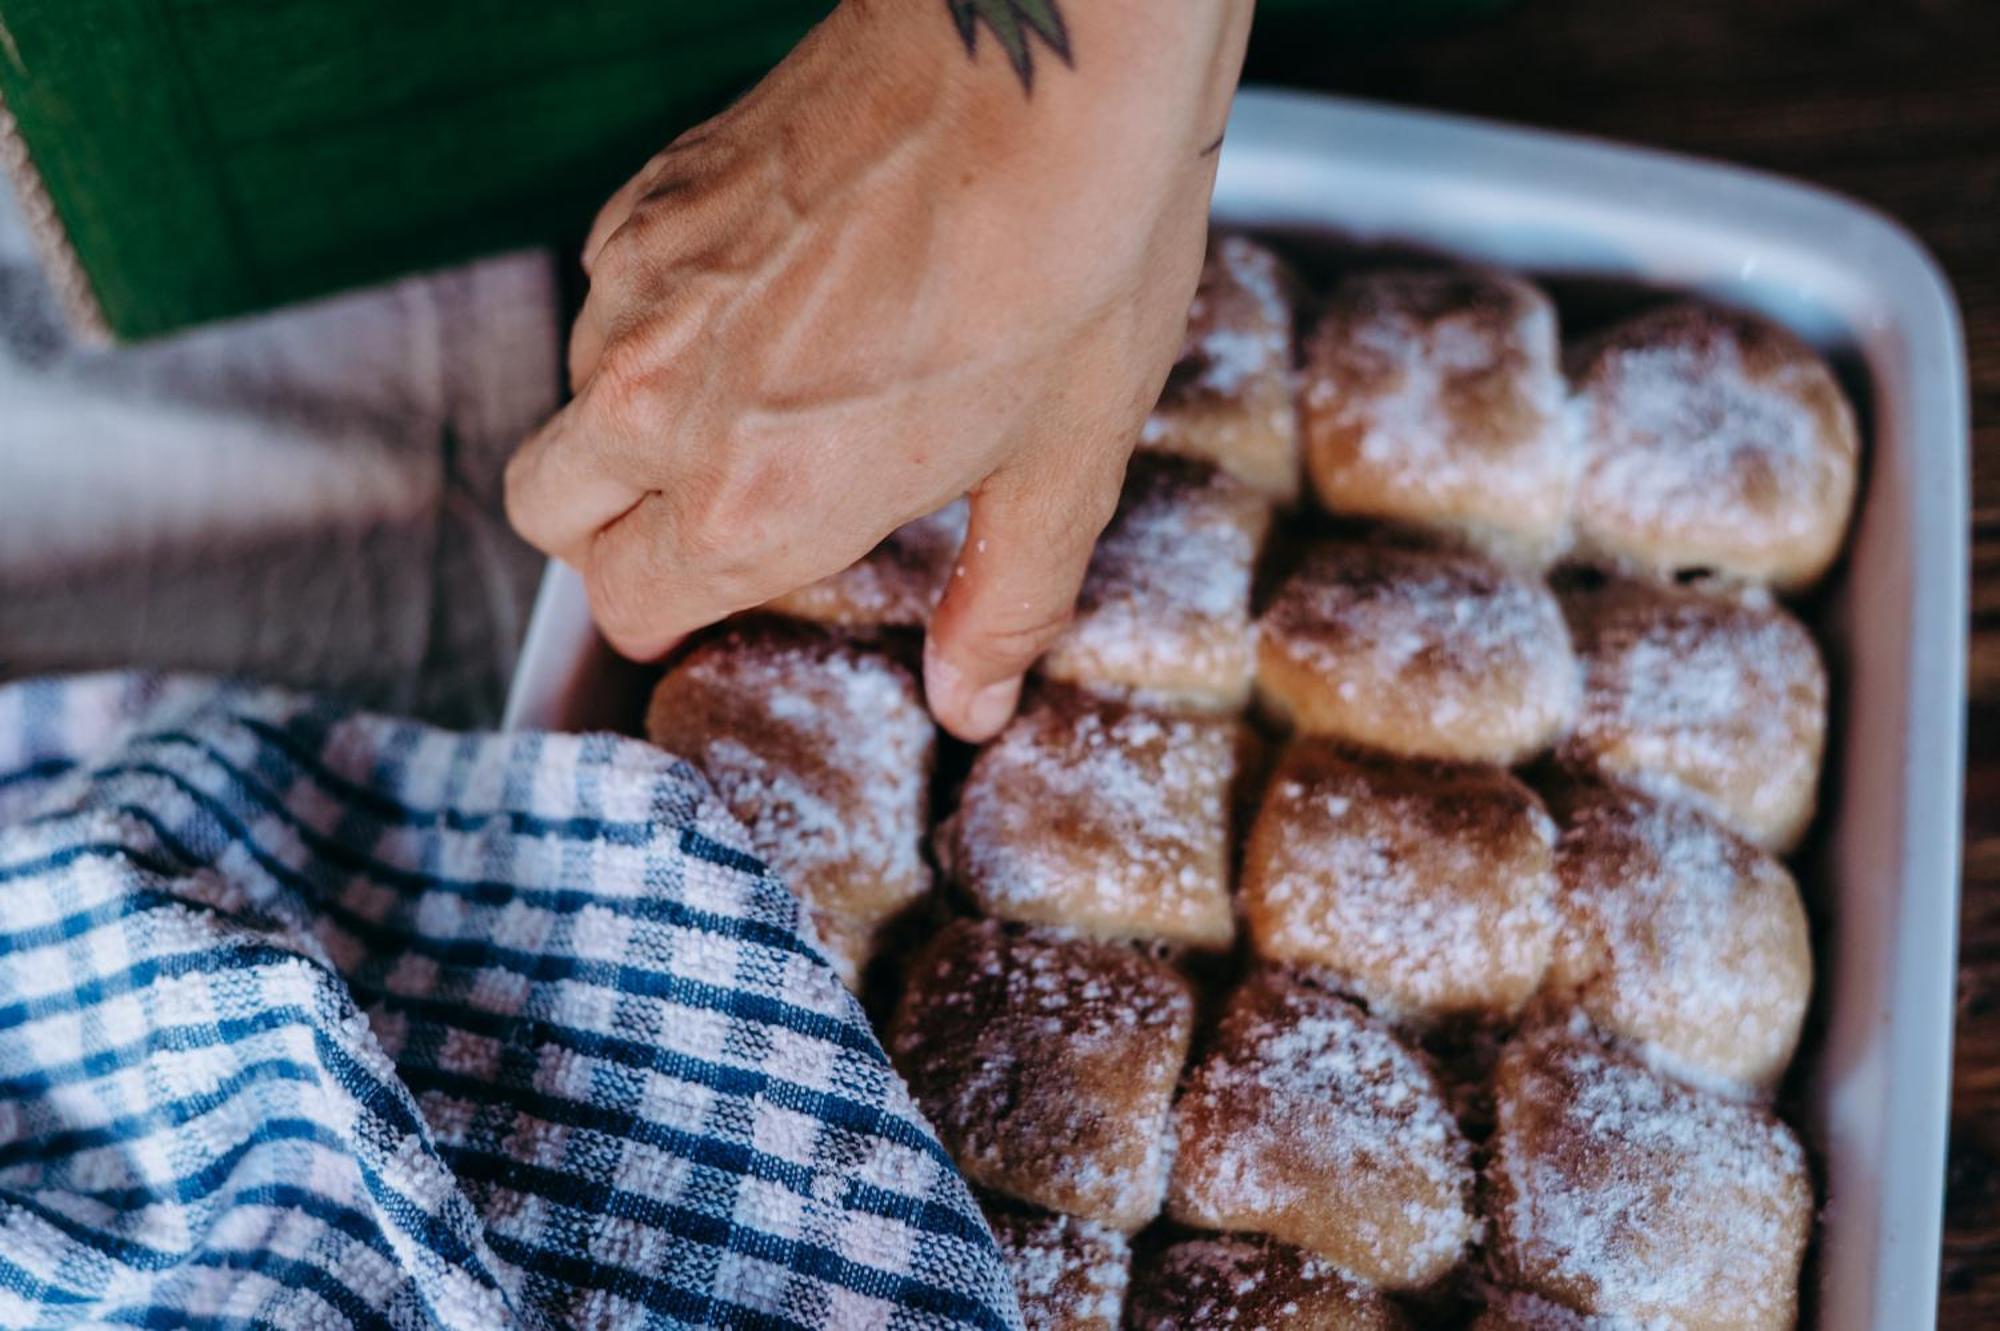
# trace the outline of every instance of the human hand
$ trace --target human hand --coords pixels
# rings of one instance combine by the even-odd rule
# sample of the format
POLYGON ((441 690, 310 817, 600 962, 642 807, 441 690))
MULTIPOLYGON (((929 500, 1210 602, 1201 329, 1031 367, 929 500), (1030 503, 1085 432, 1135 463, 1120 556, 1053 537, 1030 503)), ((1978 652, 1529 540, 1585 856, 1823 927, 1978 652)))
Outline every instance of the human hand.
POLYGON ((1202 259, 1215 156, 1251 17, 1246 0, 852 0, 847 0, 739 104, 668 146, 604 207, 584 249, 591 287, 569 349, 575 399, 517 454, 506 476, 509 516, 527 540, 582 571, 600 628, 622 654, 654 659, 692 630, 843 569, 902 523, 970 494, 969 536, 925 644, 926 689, 939 722, 965 739, 986 739, 1011 716, 1025 671, 1067 620, 1095 539, 1114 509, 1126 458, 1176 355, 1202 259))

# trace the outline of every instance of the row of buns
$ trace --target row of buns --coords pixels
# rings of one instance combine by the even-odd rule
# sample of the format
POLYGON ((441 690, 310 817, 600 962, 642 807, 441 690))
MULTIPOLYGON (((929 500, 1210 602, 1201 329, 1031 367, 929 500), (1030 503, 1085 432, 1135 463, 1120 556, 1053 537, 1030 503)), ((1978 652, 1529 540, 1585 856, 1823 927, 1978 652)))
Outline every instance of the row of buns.
MULTIPOLYGON (((1238 789, 1262 770, 1257 736, 1233 717, 1173 715, 1048 688, 974 764, 936 838, 941 869, 986 918, 944 923, 909 966, 885 1041, 954 1159, 1023 1224, 1083 1226, 1102 1240, 1051 1269, 1016 1253, 1017 1272, 1054 1279, 1031 1326, 1094 1326, 1070 1305, 1081 1271, 1126 1271, 1135 1308, 1166 1295, 1132 1270, 1132 1235, 1161 1215, 1230 1244, 1145 1259, 1310 1266, 1329 1305, 1365 1319, 1402 1317, 1380 1291, 1422 1288, 1460 1267, 1475 1240, 1511 1287, 1571 1308, 1660 1314, 1672 1325, 1784 1325, 1812 1207, 1802 1152, 1761 1103, 1795 1048, 1812 978, 1804 911, 1781 862, 1692 807, 1579 775, 1535 774, 1542 793, 1498 766, 1396 758, 1309 736, 1286 743, 1242 837, 1238 789), (1492 1158, 1476 1171, 1453 1095, 1420 1051, 1423 1030, 1465 1020, 1520 1031, 1491 1076, 1492 1158), (1198 983, 1176 958, 1233 946, 1249 965, 1242 983, 1198 983), (1646 1293, 1646 1272, 1707 1273, 1672 1297, 1646 1293), (1715 1186, 1742 1173, 1755 1164, 1756 1206, 1715 1186), (1552 1207, 1628 1217, 1604 1232, 1552 1207), (1224 1016, 1196 1050, 1203 1003, 1221 1002, 1224 1016), (1557 1054, 1601 1073, 1548 1080, 1557 1054), (1768 1320, 1732 1321, 1753 1295, 1774 1310, 1768 1320), (1499 1206, 1515 1170, 1530 1203, 1499 1206), (1514 1122, 1525 1124, 1518 1153, 1499 1149, 1514 1122)), ((888 919, 924 897, 930 737, 913 673, 893 652, 801 624, 740 623, 692 651, 660 687, 651 732, 703 766, 766 856, 802 891, 828 945, 858 975, 888 919)))
POLYGON ((1294 282, 1269 250, 1228 236, 1213 247, 1187 342, 1065 633, 1020 715, 931 809, 938 746, 901 631, 925 623, 964 537, 962 504, 900 531, 854 568, 706 637, 674 661, 653 697, 646 733, 697 764, 800 898, 850 984, 913 916, 928 941, 881 959, 897 975, 883 1037, 940 1137, 984 1197, 1032 1328, 1391 1327, 1477 1317, 1478 1328, 1790 1326, 1813 1206, 1804 1151, 1766 1106, 1796 1047, 1813 980, 1805 911, 1782 861, 1810 821, 1825 738, 1826 674, 1810 635, 1773 596, 1823 573, 1848 519, 1855 451, 1852 415, 1811 353, 1754 321, 1685 306, 1638 318, 1575 348, 1563 383, 1548 297, 1494 273, 1367 272, 1337 285, 1294 364, 1294 282), (1443 1066, 1431 1048, 1468 1030, 1491 1037, 1487 1057, 1443 1066), (1301 448, 1322 513, 1293 513, 1301 448), (1653 498, 1611 506, 1620 485, 1653 498))
POLYGON ((1391 1326, 1442 1306, 1435 1292, 1484 1246, 1483 1326, 1788 1327, 1812 1216, 1811 1182, 1798 1139, 1758 1104, 1680 1084, 1578 1022, 1538 1023, 1505 1044, 1490 1077, 1493 1120, 1481 1166, 1438 1073, 1404 1034, 1308 975, 1260 966, 1227 994, 1211 1031, 1196 1038, 1200 993, 1177 968, 1124 946, 964 919, 943 929, 918 958, 887 1037, 899 1067, 969 1180, 1007 1200, 994 1207, 996 1234, 1018 1267, 1029 1325, 1096 1331, 1133 1327, 1260 1325, 1391 1326), (1222 1260, 1231 1268, 1229 1282, 1189 1291, 1182 1266, 1222 1260), (1316 1320, 1290 1323, 1279 1312, 1303 1297, 1316 1320))
POLYGON ((1824 361, 1786 330, 1753 316, 1689 302, 1655 307, 1563 347, 1553 301, 1532 282, 1481 269, 1383 268, 1351 273, 1329 292, 1305 338, 1301 366, 1292 355, 1296 284, 1273 252, 1242 236, 1221 236, 1214 245, 1195 302, 1183 354, 1141 445, 1209 459, 1280 503, 1294 498, 1301 465, 1326 510, 1432 532, 1519 563, 1545 564, 1563 554, 1657 575, 1703 570, 1794 590, 1820 578, 1840 548, 1858 477, 1859 438, 1853 411, 1824 361))

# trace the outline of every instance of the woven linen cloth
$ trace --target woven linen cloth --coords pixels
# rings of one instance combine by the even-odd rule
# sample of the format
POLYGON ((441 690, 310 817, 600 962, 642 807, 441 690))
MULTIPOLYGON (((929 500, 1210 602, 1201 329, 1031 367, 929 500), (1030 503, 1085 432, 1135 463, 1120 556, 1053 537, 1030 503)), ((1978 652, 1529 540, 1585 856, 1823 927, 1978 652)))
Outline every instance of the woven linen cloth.
POLYGON ((177 678, 109 674, 0 688, 0 1327, 592 1327, 1019 1327, 1011 1285, 976 1205, 802 921, 799 909, 689 763, 614 736, 470 735, 362 715, 291 694, 177 678))
POLYGON ((544 559, 509 531, 502 502, 504 460, 560 403, 562 325, 555 260, 544 254, 515 254, 131 348, 91 349, 64 331, 56 295, 39 271, 21 211, 0 180, 0 680, 123 667, 246 677, 462 728, 497 718, 544 559))

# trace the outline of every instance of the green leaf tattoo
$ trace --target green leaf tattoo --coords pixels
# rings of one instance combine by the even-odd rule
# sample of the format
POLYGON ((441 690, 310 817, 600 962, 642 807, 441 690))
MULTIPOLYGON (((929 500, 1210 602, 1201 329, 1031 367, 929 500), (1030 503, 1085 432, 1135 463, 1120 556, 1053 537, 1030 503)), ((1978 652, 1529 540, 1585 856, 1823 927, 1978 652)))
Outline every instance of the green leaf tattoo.
POLYGON ((1026 90, 1032 88, 1034 69, 1033 38, 1038 36, 1064 64, 1072 63, 1068 34, 1056 0, 945 0, 969 55, 976 53, 979 25, 982 21, 991 29, 1026 90))

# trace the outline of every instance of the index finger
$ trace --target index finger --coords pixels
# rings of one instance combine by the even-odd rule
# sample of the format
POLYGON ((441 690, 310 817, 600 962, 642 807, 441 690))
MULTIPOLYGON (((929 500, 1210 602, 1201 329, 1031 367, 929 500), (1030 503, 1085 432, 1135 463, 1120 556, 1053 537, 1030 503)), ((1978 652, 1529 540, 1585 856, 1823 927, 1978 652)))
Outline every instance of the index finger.
POLYGON ((628 435, 631 426, 604 408, 600 381, 593 380, 514 453, 505 470, 505 507, 509 520, 521 537, 545 553, 581 567, 591 538, 629 512, 642 500, 650 487, 631 469, 638 452, 628 435))

